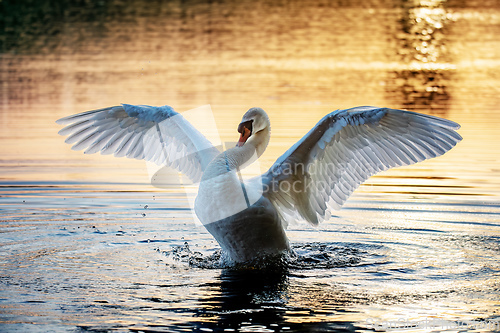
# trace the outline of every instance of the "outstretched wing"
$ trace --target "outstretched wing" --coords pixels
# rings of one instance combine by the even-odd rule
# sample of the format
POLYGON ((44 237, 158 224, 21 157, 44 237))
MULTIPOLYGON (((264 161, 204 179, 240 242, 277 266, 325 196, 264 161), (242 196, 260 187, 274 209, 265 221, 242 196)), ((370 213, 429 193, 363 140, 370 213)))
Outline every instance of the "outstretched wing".
POLYGON ((59 119, 56 123, 67 126, 58 132, 64 136, 69 135, 65 142, 72 145, 72 150, 85 150, 86 154, 100 153, 105 155, 112 154, 117 157, 125 157, 145 160, 175 168, 189 177, 191 181, 198 183, 204 170, 210 161, 218 154, 218 150, 195 128, 180 114, 176 112, 169 106, 156 107, 152 106, 123 104, 121 105, 82 113, 59 119))
POLYGON ((274 165, 263 175, 264 193, 278 209, 285 223, 294 219, 304 219, 314 225, 329 216, 329 209, 339 209, 356 188, 369 177, 381 171, 394 167, 408 165, 442 155, 456 145, 462 138, 455 130, 460 127, 457 123, 437 117, 401 110, 371 107, 366 106, 334 111, 326 116, 307 134, 276 161, 274 165))

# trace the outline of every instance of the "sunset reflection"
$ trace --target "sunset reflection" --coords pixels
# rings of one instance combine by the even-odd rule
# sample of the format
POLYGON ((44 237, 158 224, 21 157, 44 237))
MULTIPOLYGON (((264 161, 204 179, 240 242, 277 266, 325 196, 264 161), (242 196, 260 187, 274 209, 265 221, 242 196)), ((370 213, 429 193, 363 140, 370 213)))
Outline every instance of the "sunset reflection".
POLYGON ((453 16, 445 8, 446 0, 419 1, 409 0, 403 2, 403 16, 400 22, 401 31, 396 32, 397 44, 397 54, 401 63, 406 64, 406 68, 392 72, 391 75, 397 87, 389 86, 388 94, 392 98, 402 100, 402 107, 412 110, 424 110, 440 116, 446 116, 451 97, 448 85, 456 68, 449 50, 450 45, 446 35, 451 31, 449 26, 453 21, 453 16), (396 91, 392 91, 394 87, 396 91))

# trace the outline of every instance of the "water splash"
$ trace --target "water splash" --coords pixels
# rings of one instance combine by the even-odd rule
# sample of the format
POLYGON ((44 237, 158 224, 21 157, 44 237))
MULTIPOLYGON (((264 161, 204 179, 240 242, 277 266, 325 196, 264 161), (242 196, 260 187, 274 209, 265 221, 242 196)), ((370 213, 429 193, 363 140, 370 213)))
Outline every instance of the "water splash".
POLYGON ((221 250, 217 250, 210 254, 204 254, 198 251, 193 251, 190 247, 187 241, 182 246, 174 246, 169 250, 160 252, 166 257, 165 261, 167 266, 174 267, 185 266, 206 269, 231 269, 242 270, 249 269, 268 270, 283 269, 304 270, 337 268, 357 266, 371 253, 366 245, 346 243, 321 243, 317 242, 311 243, 292 244, 290 251, 278 256, 267 256, 243 263, 235 263, 221 250))

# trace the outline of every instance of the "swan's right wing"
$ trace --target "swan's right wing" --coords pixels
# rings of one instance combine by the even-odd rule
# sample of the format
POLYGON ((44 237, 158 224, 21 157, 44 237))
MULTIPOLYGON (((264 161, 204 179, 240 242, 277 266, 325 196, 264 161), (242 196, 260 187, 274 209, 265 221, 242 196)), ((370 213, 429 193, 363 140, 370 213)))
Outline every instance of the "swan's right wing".
POLYGON ((451 121, 432 116, 401 110, 372 107, 358 107, 346 110, 337 110, 324 117, 314 128, 277 160, 267 173, 262 176, 265 195, 277 208, 285 222, 296 219, 304 219, 315 225, 329 216, 329 210, 339 208, 359 185, 371 176, 379 172, 394 167, 408 165, 441 155, 456 145, 462 138, 455 130, 461 126, 451 121))
POLYGON ((208 164, 219 152, 203 135, 180 114, 176 112, 169 106, 156 107, 152 106, 123 104, 119 106, 115 106, 97 110, 89 111, 59 119, 56 123, 67 126, 59 131, 59 135, 69 135, 65 142, 72 145, 72 150, 85 150, 86 155, 99 152, 103 154, 113 154, 117 157, 124 157, 140 159, 175 168, 186 175, 194 182, 199 182, 202 174, 208 164))

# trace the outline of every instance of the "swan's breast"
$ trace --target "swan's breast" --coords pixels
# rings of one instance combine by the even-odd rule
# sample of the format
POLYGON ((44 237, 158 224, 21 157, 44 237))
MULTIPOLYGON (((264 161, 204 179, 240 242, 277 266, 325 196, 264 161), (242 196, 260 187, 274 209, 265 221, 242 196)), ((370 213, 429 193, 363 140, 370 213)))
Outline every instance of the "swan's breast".
POLYGON ((211 177, 205 174, 200 184, 198 194, 195 201, 195 212, 202 223, 205 224, 220 220, 236 214, 246 209, 259 200, 262 194, 262 185, 251 183, 241 183, 238 175, 236 171, 226 171, 214 174, 211 177))
POLYGON ((229 254, 232 259, 238 262, 243 262, 251 260, 257 257, 268 255, 276 255, 288 250, 289 246, 285 231, 281 223, 277 212, 275 208, 267 198, 262 197, 247 209, 226 218, 209 223, 205 225, 206 229, 211 233, 221 246, 225 252, 229 254))

